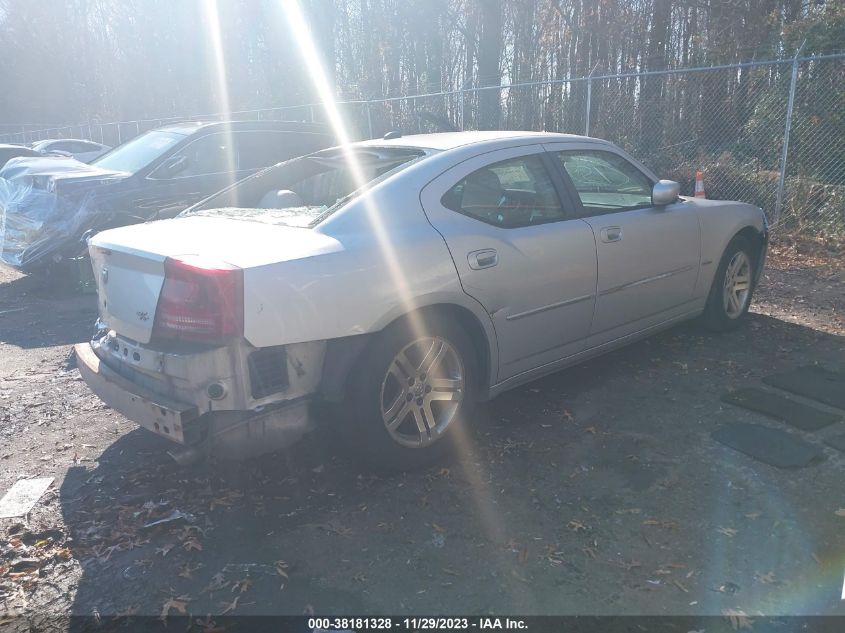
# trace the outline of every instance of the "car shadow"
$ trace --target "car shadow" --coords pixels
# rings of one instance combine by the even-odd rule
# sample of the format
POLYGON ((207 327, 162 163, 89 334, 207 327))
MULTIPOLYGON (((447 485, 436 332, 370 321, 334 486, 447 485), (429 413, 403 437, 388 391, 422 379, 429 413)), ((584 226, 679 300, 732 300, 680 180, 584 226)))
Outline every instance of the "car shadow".
MULTIPOLYGON (((708 550, 693 534, 702 517, 684 515, 674 519, 692 527, 672 555, 666 537, 642 536, 643 520, 683 506, 675 495, 697 498, 697 511, 724 486, 740 458, 716 448, 691 418, 726 420, 741 414, 720 404, 720 393, 811 359, 830 364, 840 358, 845 339, 754 314, 748 324, 736 332, 715 336, 686 325, 508 392, 481 408, 457 455, 425 470, 389 476, 376 475, 346 458, 327 421, 295 447, 243 463, 215 462, 182 468, 165 456, 168 442, 140 429, 127 433, 103 451, 94 468, 72 467, 60 487, 60 505, 81 570, 71 613, 78 615, 266 615, 410 613, 587 613, 630 612, 632 603, 643 612, 696 612, 683 592, 650 596, 635 577, 638 567, 617 566, 617 550, 629 557, 674 556, 691 567, 699 551, 705 567, 708 550), (620 526, 629 516, 630 512, 637 528, 628 533, 620 526)), ((777 481, 778 473, 747 459, 741 466, 766 481, 777 481)), ((702 605, 718 614, 723 595, 702 590, 702 605)), ((772 548, 749 531, 749 547, 772 548)), ((808 597, 801 609, 830 609, 808 597)), ((721 513, 748 513, 748 509, 723 507, 721 513)))

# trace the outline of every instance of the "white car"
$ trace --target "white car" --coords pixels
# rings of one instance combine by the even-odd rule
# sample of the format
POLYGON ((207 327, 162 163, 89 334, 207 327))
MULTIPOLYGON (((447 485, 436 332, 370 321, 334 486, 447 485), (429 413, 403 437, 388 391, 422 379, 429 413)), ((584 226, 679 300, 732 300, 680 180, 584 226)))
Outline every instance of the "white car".
POLYGON ((104 401, 140 425, 181 445, 173 455, 184 462, 211 452, 236 458, 289 445, 313 425, 310 404, 317 400, 340 404, 334 427, 354 450, 383 467, 406 468, 426 462, 449 446, 470 404, 697 316, 714 329, 731 329, 745 315, 766 257, 767 227, 762 210, 748 204, 679 197, 677 183, 662 180, 614 145, 597 139, 561 134, 516 132, 464 132, 367 141, 320 152, 271 167, 211 197, 174 219, 104 231, 88 244, 98 286, 101 330, 93 342, 76 346, 78 365, 86 382, 104 401))
POLYGON ((32 143, 32 148, 39 152, 46 153, 61 154, 75 159, 81 162, 89 162, 97 158, 111 149, 111 147, 103 144, 88 140, 78 139, 46 139, 32 143))

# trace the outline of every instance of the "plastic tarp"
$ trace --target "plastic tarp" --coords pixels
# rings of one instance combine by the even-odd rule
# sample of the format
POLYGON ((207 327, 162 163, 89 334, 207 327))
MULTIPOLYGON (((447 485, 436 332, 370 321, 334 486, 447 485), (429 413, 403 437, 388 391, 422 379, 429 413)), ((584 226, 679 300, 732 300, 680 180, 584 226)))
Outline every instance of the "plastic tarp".
POLYGON ((123 178, 123 174, 103 171, 70 158, 20 158, 9 161, 0 171, 0 259, 13 266, 26 269, 51 257, 58 257, 71 245, 78 245, 80 252, 84 247, 79 241, 86 230, 96 226, 97 209, 93 199, 95 187, 79 185, 94 180, 101 182, 116 178, 123 178))

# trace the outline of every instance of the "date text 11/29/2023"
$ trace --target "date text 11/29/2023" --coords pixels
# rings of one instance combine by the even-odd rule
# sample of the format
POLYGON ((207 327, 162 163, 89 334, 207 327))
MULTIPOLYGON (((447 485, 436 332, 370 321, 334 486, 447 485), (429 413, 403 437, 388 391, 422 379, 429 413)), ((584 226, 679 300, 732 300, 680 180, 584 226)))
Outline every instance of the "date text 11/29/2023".
POLYGON ((328 631, 338 632, 354 630, 391 630, 414 631, 431 630, 435 631, 454 630, 528 630, 524 619, 514 618, 490 617, 411 617, 405 618, 371 617, 316 617, 308 619, 308 628, 317 633, 328 631))

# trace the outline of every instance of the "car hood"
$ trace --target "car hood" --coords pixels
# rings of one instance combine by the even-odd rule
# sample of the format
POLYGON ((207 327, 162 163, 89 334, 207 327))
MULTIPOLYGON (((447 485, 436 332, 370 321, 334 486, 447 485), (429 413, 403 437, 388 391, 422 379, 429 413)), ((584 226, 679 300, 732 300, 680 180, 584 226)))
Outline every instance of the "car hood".
POLYGON ((40 157, 36 158, 19 158, 11 160, 0 170, 0 178, 13 182, 24 183, 40 189, 48 189, 65 185, 81 183, 96 183, 111 182, 124 179, 132 175, 124 172, 101 169, 69 157, 40 157))

